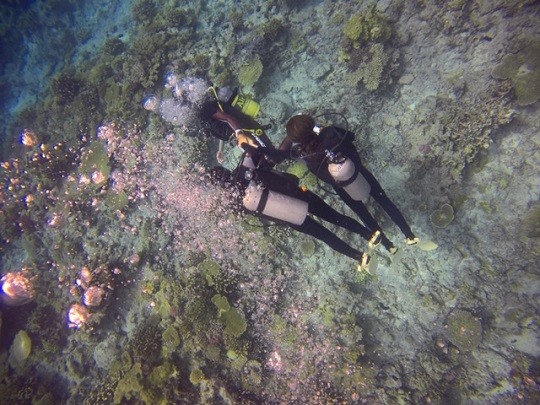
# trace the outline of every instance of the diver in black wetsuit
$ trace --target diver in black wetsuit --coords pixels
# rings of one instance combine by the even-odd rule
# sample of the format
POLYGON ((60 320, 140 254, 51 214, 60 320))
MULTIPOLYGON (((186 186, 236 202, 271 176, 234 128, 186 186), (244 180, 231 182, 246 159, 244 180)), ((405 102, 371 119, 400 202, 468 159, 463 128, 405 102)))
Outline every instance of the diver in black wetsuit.
POLYGON ((290 152, 294 148, 296 156, 305 161, 308 167, 318 178, 331 185, 344 202, 356 213, 371 232, 377 234, 371 242, 372 246, 381 242, 388 251, 395 255, 397 249, 382 231, 379 225, 369 212, 364 203, 370 194, 383 208, 404 234, 408 245, 418 244, 418 239, 399 210, 386 194, 378 181, 362 164, 357 150, 353 143, 355 134, 338 127, 317 128, 313 118, 308 115, 296 115, 289 120, 286 127, 287 136, 280 146, 279 150, 290 152))
MULTIPOLYGON (((244 96, 238 94, 238 89, 235 89, 231 92, 227 92, 227 88, 221 89, 211 87, 210 90, 215 94, 213 98, 204 102, 199 112, 199 117, 202 122, 204 127, 213 136, 220 140, 220 148, 217 158, 219 163, 223 163, 222 146, 222 142, 226 142, 234 138, 242 137, 242 143, 248 143, 255 147, 259 147, 271 150, 276 150, 265 131, 266 128, 256 121, 254 118, 257 114, 259 109, 258 104, 244 96), (239 97, 243 104, 239 105, 238 101, 239 97)), ((253 163, 256 166, 273 166, 273 163, 265 156, 259 153, 255 155, 262 160, 253 163)))
POLYGON ((336 251, 357 261, 359 270, 373 270, 376 266, 376 262, 371 256, 352 247, 310 216, 310 214, 355 233, 370 241, 373 233, 353 219, 336 211, 315 194, 298 186, 299 179, 291 174, 278 172, 268 169, 252 168, 250 159, 245 166, 246 161, 232 173, 219 165, 212 170, 212 178, 218 183, 230 189, 240 191, 238 194, 241 199, 238 203, 242 209, 256 216, 265 218, 285 224, 298 231, 318 239, 325 243, 336 251))

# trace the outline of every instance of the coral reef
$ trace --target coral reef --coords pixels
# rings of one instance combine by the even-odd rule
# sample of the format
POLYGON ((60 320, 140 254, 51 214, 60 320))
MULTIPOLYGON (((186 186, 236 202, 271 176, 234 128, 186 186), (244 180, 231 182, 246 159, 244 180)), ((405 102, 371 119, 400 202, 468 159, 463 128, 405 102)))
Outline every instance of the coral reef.
POLYGON ((535 103, 540 97, 540 44, 536 43, 525 47, 516 54, 510 54, 503 57, 500 64, 493 69, 492 76, 497 79, 510 79, 515 91, 518 105, 526 106, 535 103))

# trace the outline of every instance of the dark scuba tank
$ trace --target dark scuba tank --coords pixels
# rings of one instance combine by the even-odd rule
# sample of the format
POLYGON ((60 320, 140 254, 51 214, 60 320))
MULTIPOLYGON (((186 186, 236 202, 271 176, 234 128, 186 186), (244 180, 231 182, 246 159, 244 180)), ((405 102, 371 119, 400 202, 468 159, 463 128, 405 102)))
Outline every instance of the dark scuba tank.
POLYGON ((371 187, 367 180, 362 176, 355 166, 351 159, 343 155, 336 155, 331 152, 327 152, 327 155, 332 162, 328 166, 329 173, 339 186, 342 187, 353 200, 365 202, 369 196, 371 187))

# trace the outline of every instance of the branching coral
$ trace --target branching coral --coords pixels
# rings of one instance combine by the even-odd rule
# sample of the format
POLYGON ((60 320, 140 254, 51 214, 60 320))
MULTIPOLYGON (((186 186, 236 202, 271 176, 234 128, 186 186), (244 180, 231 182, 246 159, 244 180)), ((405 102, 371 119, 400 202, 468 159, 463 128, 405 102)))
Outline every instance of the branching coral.
POLYGON ((376 43, 378 44, 373 44, 370 48, 370 52, 372 56, 371 60, 364 69, 363 80, 365 85, 368 90, 372 91, 376 90, 379 86, 384 68, 388 60, 388 58, 384 51, 384 48, 382 44, 376 43))
MULTIPOLYGON (((507 83, 502 83, 498 86, 493 86, 480 93, 473 98, 463 98, 458 101, 440 98, 437 102, 437 108, 432 109, 432 115, 427 121, 431 123, 429 134, 433 140, 430 145, 431 153, 431 159, 422 161, 418 168, 418 176, 422 177, 421 171, 426 171, 426 164, 436 165, 440 171, 440 178, 449 183, 459 182, 465 167, 475 159, 479 152, 489 147, 493 133, 500 127, 511 122, 515 115, 515 111, 510 108, 507 94, 511 89, 507 83)), ((439 186, 445 186, 442 182, 439 186)))

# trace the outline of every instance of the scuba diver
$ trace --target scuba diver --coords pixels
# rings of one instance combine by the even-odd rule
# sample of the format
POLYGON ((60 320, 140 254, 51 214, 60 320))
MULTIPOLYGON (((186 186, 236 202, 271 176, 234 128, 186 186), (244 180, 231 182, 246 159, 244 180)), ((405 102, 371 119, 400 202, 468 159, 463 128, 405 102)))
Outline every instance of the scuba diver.
MULTIPOLYGON (((225 87, 222 88, 210 87, 210 90, 216 98, 205 101, 200 109, 199 116, 205 127, 212 135, 220 140, 219 150, 216 157, 219 163, 223 163, 223 143, 230 140, 235 137, 242 140, 242 143, 248 143, 254 147, 259 147, 271 150, 276 150, 265 131, 269 127, 260 125, 255 119, 260 109, 260 105, 248 97, 238 92, 238 88, 232 89, 225 87), (231 128, 233 132, 231 136, 231 128)), ((252 162, 254 167, 271 166, 275 164, 266 156, 259 153, 256 155, 257 161, 252 162)), ((248 153, 248 158, 252 155, 248 153)))
MULTIPOLYGON (((216 166, 211 172, 212 181, 228 189, 237 199, 234 204, 236 210, 245 211, 256 216, 287 225, 297 231, 311 236, 325 243, 334 250, 351 258, 358 262, 358 271, 370 271, 376 270, 377 262, 371 256, 352 247, 311 217, 314 216, 358 234, 369 241, 372 233, 357 221, 336 211, 315 194, 298 186, 299 180, 296 176, 287 173, 277 172, 269 169, 254 168, 250 157, 243 159, 240 165, 232 172, 221 166, 216 166)), ((238 146, 243 147, 247 144, 241 142, 238 146)))
POLYGON ((310 171, 323 181, 331 185, 343 201, 357 214, 364 224, 374 235, 371 244, 375 246, 381 243, 394 256, 398 250, 383 232, 381 228, 365 206, 366 199, 371 195, 383 208, 405 236, 407 245, 416 245, 419 240, 412 231, 407 222, 395 204, 390 200, 377 180, 362 164, 357 150, 353 142, 355 135, 350 131, 333 126, 322 128, 317 126, 313 117, 301 114, 290 118, 286 126, 287 135, 281 144, 279 149, 288 153, 295 158, 305 161, 310 171))

